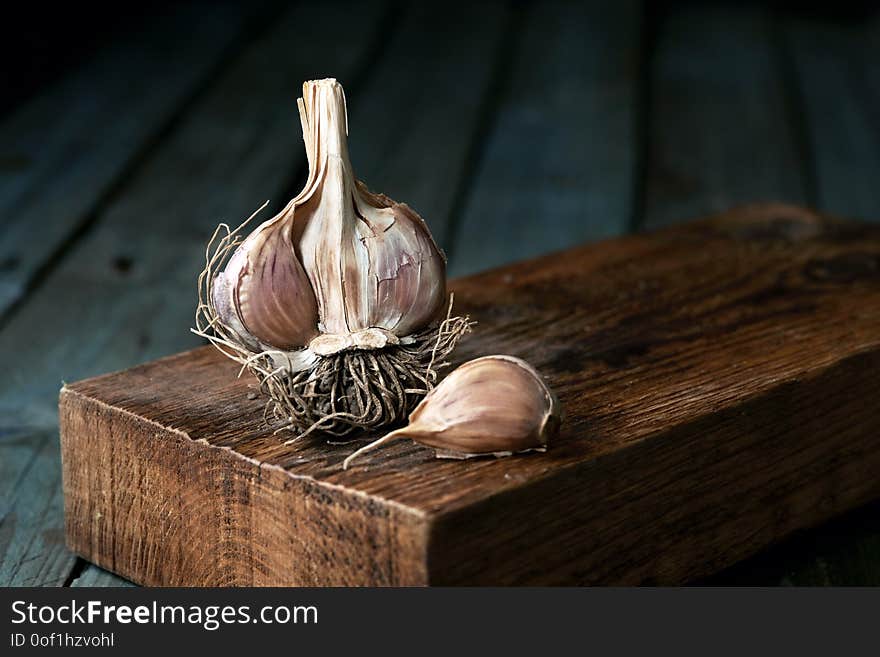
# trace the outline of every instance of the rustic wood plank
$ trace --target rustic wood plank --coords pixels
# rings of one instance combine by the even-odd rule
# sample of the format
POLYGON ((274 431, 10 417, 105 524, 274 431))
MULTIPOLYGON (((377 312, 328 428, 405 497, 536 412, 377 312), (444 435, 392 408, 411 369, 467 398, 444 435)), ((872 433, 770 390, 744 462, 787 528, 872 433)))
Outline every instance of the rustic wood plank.
MULTIPOLYGON (((275 208, 283 204, 282 193, 304 159, 294 103, 299 83, 319 71, 331 71, 343 78, 353 73, 373 48, 384 6, 339 3, 311 3, 288 12, 269 33, 262 36, 217 80, 126 185, 125 191, 102 211, 93 231, 78 243, 48 276, 37 293, 15 313, 0 334, 0 360, 7 369, 0 385, 0 412, 6 426, 51 431, 58 425, 54 399, 60 377, 71 379, 89 371, 97 373, 199 343, 187 330, 192 320, 195 277, 204 254, 204 243, 219 220, 240 221, 265 199, 273 197, 275 208), (333 24, 339 36, 329 48, 324 34, 301 30, 304 23, 333 24)), ((33 551, 35 526, 17 533, 12 548, 22 559, 39 559, 41 554, 33 551)), ((42 523, 46 531, 60 532, 62 519, 57 487, 42 523)), ((10 573, 0 570, 0 586, 10 580, 10 573)), ((67 572, 73 565, 73 555, 65 554, 67 572)), ((34 583, 58 583, 54 576, 34 583)), ((24 498, 12 510, 28 505, 24 498)))
POLYGON ((16 486, 4 506, 0 520, 0 586, 61 586, 66 580, 72 561, 70 554, 64 546, 63 525, 59 512, 62 502, 60 485, 61 471, 58 444, 50 432, 32 433, 19 439, 28 442, 33 456, 28 466, 19 476, 16 486))
POLYGON ((650 74, 651 97, 650 134, 643 227, 657 227, 726 208, 739 203, 767 200, 808 201, 800 139, 785 90, 782 62, 774 43, 770 11, 763 7, 753 7, 683 5, 662 17, 656 37, 656 49, 650 74))
POLYGON ((247 30, 255 12, 266 3, 190 3, 147 23, 133 33, 123 32, 113 45, 95 54, 86 64, 28 103, 0 125, 0 221, 5 237, 0 243, 0 316, 22 297, 31 281, 72 235, 76 234, 134 161, 173 118, 179 106, 188 99, 247 30))
POLYGON ((132 583, 110 572, 93 565, 89 564, 85 569, 82 574, 71 582, 71 586, 76 587, 133 587, 132 583))
POLYGON ((515 38, 513 58, 477 170, 473 174, 450 255, 450 271, 458 275, 571 245, 576 242, 624 233, 632 216, 636 161, 635 130, 639 67, 640 4, 626 1, 602 6, 587 3, 555 2, 530 4, 520 18, 522 28, 515 38))
POLYGON ((715 586, 772 585, 799 586, 880 586, 880 504, 874 502, 812 530, 800 532, 781 544, 706 580, 706 584, 715 586))
MULTIPOLYGON (((17 556, 11 553, 10 547, 15 537, 23 533, 18 513, 13 510, 22 491, 27 487, 27 494, 33 494, 33 489, 26 485, 36 477, 43 476, 50 473, 34 471, 47 466, 57 471, 60 465, 56 459, 46 459, 45 452, 50 441, 55 442, 47 432, 36 432, 20 427, 4 426, 0 431, 0 572, 12 572, 13 568, 18 568, 17 556)), ((31 513, 40 504, 35 500, 29 500, 29 509, 24 510, 23 514, 31 513)), ((42 538, 36 532, 36 540, 42 538)), ((31 536, 35 534, 31 526, 31 536)), ((37 490, 38 495, 45 491, 37 490)), ((56 530, 60 526, 56 523, 56 530)))
POLYGON ((417 515, 405 508, 391 508, 365 496, 353 498, 325 486, 316 487, 308 478, 292 479, 282 469, 245 459, 230 464, 228 449, 204 449, 173 428, 155 425, 129 414, 111 415, 103 404, 70 393, 61 409, 65 431, 84 437, 91 432, 118 437, 119 442, 91 441, 65 451, 65 470, 86 473, 102 483, 86 492, 82 479, 74 478, 69 485, 83 494, 66 496, 65 516, 72 519, 77 537, 101 547, 86 556, 90 561, 142 584, 255 585, 294 583, 309 585, 351 585, 369 581, 379 584, 420 581, 426 578, 416 556, 424 553, 424 537, 418 530, 417 515), (254 526, 242 524, 236 513, 217 505, 211 496, 198 492, 205 485, 209 491, 217 484, 236 498, 251 504, 254 526), (158 446, 152 465, 135 461, 131 441, 138 443, 148 435, 158 446), (119 464, 122 468, 96 469, 84 450, 100 455, 100 460, 119 464), (140 526, 136 533, 125 535, 113 529, 128 522, 140 526), (129 497, 128 493, 141 486, 152 494, 129 497), (165 449, 165 440, 184 449, 165 449), (186 463, 197 465, 197 470, 186 473, 186 463), (346 568, 332 568, 333 563, 346 563, 346 568), (241 559, 229 560, 229 554, 242 555, 241 559), (173 490, 176 500, 164 497, 173 490), (321 562, 331 567, 319 569, 321 562))
MULTIPOLYGON (((796 83, 800 114, 809 139, 807 167, 812 168, 810 180, 814 181, 816 201, 822 208, 839 214, 874 220, 880 215, 880 191, 875 183, 880 169, 880 135, 874 118, 880 110, 880 69, 876 55, 880 36, 880 15, 866 16, 844 11, 833 21, 829 17, 807 18, 784 13, 777 18, 785 37, 783 41, 796 83)), ((804 532, 781 545, 708 580, 709 584, 761 585, 776 584, 799 585, 880 585, 880 506, 873 504, 810 532, 804 532)))
POLYGON ((880 393, 880 228, 841 222, 790 206, 767 205, 742 209, 708 221, 571 250, 454 282, 459 305, 480 322, 478 331, 464 342, 457 359, 491 351, 528 358, 545 374, 566 408, 564 430, 547 453, 502 459, 437 461, 429 449, 403 443, 388 446, 348 472, 338 466, 353 447, 312 439, 288 446, 262 420, 262 401, 248 398, 248 380, 236 379, 237 366, 208 347, 65 387, 61 403, 68 541, 79 553, 138 582, 152 584, 675 583, 712 573, 806 526, 811 526, 880 495, 880 408, 868 402, 880 393))
POLYGON ((46 439, 46 434, 34 434, 24 427, 3 426, 0 430, 0 522, 6 515, 14 493, 33 466, 37 456, 46 439))
POLYGON ((384 53, 350 107, 350 150, 355 171, 371 188, 412 205, 428 222, 435 238, 442 247, 449 249, 451 216, 457 196, 471 165, 473 147, 479 131, 490 89, 491 76, 497 66, 501 41, 510 20, 510 12, 504 2, 470 2, 466 11, 440 11, 430 3, 412 3, 400 19, 384 53))
POLYGON ((880 172, 880 126, 877 119, 880 114, 880 13, 872 17, 852 16, 837 22, 788 19, 784 24, 787 45, 799 88, 803 118, 810 141, 810 153, 817 186, 816 202, 820 208, 845 216, 876 221, 880 215, 880 187, 877 183, 880 172))

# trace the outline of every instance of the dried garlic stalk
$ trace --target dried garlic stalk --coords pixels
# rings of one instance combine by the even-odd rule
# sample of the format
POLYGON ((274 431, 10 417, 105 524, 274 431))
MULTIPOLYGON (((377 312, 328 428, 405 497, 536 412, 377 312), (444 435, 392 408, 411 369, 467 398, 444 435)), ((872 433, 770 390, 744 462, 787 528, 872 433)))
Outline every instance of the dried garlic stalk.
POLYGON ((467 318, 451 317, 451 302, 447 302, 444 256, 422 218, 406 205, 369 191, 354 175, 347 150, 347 113, 343 89, 335 79, 305 82, 298 103, 309 168, 306 186, 279 214, 259 226, 242 241, 240 234, 247 222, 234 231, 222 224, 209 244, 205 269, 200 277, 195 332, 208 338, 222 351, 255 374, 274 414, 301 435, 315 429, 341 436, 355 429, 375 429, 402 419, 434 385, 437 369, 471 325, 467 318))

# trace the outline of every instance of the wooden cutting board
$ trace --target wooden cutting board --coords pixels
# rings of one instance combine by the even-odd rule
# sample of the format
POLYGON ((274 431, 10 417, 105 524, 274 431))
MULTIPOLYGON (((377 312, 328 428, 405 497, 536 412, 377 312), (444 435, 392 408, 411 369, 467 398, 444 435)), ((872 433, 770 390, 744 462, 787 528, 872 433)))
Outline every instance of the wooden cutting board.
POLYGON ((456 308, 480 322, 455 355, 457 361, 495 352, 518 355, 538 367, 561 398, 566 416, 560 436, 545 454, 455 461, 435 459, 432 450, 402 441, 370 454, 346 472, 339 464, 357 445, 330 445, 316 438, 288 447, 263 420, 263 401, 252 395, 249 375, 236 379, 238 367, 209 346, 62 388, 60 416, 68 545, 86 559, 141 584, 175 585, 677 584, 721 569, 790 534, 880 495, 880 227, 843 222, 785 205, 761 205, 662 231, 590 245, 454 281, 456 308))

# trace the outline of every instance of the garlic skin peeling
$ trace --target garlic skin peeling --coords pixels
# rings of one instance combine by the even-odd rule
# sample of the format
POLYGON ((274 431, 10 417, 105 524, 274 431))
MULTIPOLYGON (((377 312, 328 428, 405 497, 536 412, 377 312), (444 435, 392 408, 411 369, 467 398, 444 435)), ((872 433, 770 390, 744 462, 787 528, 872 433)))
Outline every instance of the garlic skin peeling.
POLYGON ((342 462, 344 469, 358 456, 383 444, 401 438, 409 438, 418 443, 435 448, 438 457, 463 458, 486 455, 504 456, 527 451, 544 451, 549 440, 558 430, 561 419, 560 405, 556 397, 533 367, 521 359, 504 355, 492 355, 469 361, 452 372, 422 400, 409 417, 409 424, 354 452, 342 462))
POLYGON ((335 79, 304 82, 298 105, 309 169, 305 187, 284 209, 241 240, 241 233, 257 212, 234 231, 222 223, 208 244, 205 267, 199 278, 195 333, 209 339, 219 350, 256 376, 274 418, 303 436, 315 430, 338 437, 357 429, 373 430, 403 420, 435 383, 438 370, 472 324, 467 317, 452 317, 446 289, 446 261, 423 219, 406 205, 370 191, 354 176, 347 147, 347 111, 343 89, 335 79))
MULTIPOLYGON (((342 86, 334 79, 306 82, 298 102, 310 172, 304 189, 276 216, 259 226, 239 247, 212 287, 213 302, 222 322, 234 329, 251 349, 291 351, 306 349, 324 357, 348 349, 378 349, 395 344, 437 319, 446 305, 445 259, 421 217, 404 204, 371 192, 354 175, 348 154, 346 104, 342 86)), ((305 368, 312 361, 300 355, 294 358, 295 367, 305 368)))

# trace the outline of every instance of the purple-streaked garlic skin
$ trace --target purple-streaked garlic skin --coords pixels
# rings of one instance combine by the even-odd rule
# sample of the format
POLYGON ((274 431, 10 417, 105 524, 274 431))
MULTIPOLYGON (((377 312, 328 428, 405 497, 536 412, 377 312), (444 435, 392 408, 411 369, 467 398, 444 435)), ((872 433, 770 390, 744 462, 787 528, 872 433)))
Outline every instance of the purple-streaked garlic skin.
MULTIPOLYGON (((367 217, 382 212, 392 215, 393 223, 383 230, 366 235, 365 224, 358 224, 361 233, 356 244, 367 250, 370 269, 365 275, 376 279, 376 291, 364 298, 359 316, 366 317, 368 326, 385 328, 399 337, 406 336, 426 326, 443 311, 446 301, 446 264, 444 256, 435 243, 423 220, 405 204, 394 204, 382 210, 375 210, 370 206, 359 203, 360 215, 367 217)), ((355 289, 368 289, 367 280, 358 285, 351 285, 355 289)), ((349 326, 350 331, 367 327, 349 326)))
POLYGON ((223 273, 215 279, 213 289, 217 292, 214 297, 215 307, 222 321, 232 328, 242 327, 246 335, 274 348, 288 350, 301 348, 318 334, 318 317, 316 301, 308 279, 286 236, 283 223, 271 220, 262 225, 241 244, 230 259, 223 273))
POLYGON ((558 401, 536 370, 523 360, 511 356, 493 355, 469 361, 452 372, 422 400, 412 413, 407 427, 397 431, 403 437, 408 437, 422 444, 448 452, 469 455, 524 451, 543 448, 558 429, 561 417, 558 401))
POLYGON ((370 192, 364 184, 356 180, 350 163, 346 140, 345 101, 341 86, 333 80, 305 84, 301 109, 306 117, 304 140, 321 192, 302 202, 298 217, 294 218, 294 241, 317 298, 321 333, 344 335, 373 327, 384 329, 400 337, 421 329, 438 316, 446 302, 445 259, 422 219, 406 205, 397 203, 383 195, 370 192), (322 117, 320 132, 313 117, 322 117))
POLYGON ((257 339, 248 332, 241 321, 234 302, 234 289, 230 282, 226 271, 221 271, 214 279, 211 285, 211 297, 215 312, 222 323, 236 335, 238 339, 253 351, 260 352, 262 348, 257 339))

